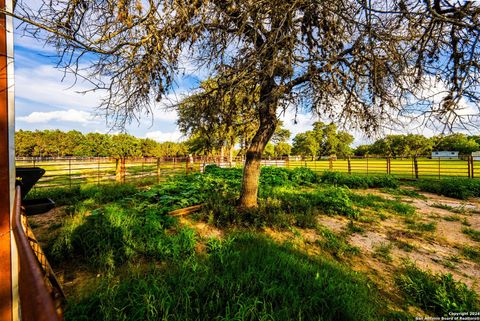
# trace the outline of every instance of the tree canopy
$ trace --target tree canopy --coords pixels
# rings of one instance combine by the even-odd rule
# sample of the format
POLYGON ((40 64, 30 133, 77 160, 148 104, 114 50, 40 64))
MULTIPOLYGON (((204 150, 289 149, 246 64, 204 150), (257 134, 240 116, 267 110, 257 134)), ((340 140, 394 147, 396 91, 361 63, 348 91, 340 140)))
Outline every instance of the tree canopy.
POLYGON ((189 155, 185 143, 166 142, 160 143, 150 139, 141 139, 125 134, 116 135, 95 133, 82 134, 81 132, 75 131, 62 132, 58 130, 30 131, 18 130, 15 135, 15 150, 16 156, 23 157, 60 157, 69 156, 92 157, 175 157, 189 155))
POLYGON ((328 124, 321 122, 314 122, 312 130, 296 135, 293 140, 293 154, 305 156, 310 156, 315 159, 318 156, 326 156, 335 155, 342 158, 351 155, 352 151, 350 145, 353 143, 354 137, 350 134, 344 131, 338 131, 336 125, 332 123, 328 124))

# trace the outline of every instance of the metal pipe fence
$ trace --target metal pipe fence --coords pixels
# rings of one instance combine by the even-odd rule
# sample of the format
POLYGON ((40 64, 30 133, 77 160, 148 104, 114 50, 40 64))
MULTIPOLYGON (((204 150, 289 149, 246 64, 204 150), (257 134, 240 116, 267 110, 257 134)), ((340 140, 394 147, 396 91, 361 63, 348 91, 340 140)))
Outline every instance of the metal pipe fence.
MULTIPOLYGON (((34 188, 59 187, 71 187, 84 184, 127 183, 156 184, 161 182, 174 175, 196 172, 202 172, 206 164, 216 164, 221 167, 242 167, 245 159, 239 158, 233 160, 217 157, 206 157, 132 158, 118 159, 105 157, 77 158, 72 157, 68 158, 17 158, 16 167, 42 167, 46 172, 34 188)), ((425 178, 461 177, 476 178, 480 172, 480 160, 474 160, 473 156, 460 159, 450 159, 419 157, 409 158, 375 157, 352 157, 341 159, 303 159, 299 157, 284 157, 282 158, 264 158, 261 165, 289 168, 307 167, 318 173, 328 170, 352 174, 371 175, 378 175, 389 174, 401 178, 420 179, 425 178)))

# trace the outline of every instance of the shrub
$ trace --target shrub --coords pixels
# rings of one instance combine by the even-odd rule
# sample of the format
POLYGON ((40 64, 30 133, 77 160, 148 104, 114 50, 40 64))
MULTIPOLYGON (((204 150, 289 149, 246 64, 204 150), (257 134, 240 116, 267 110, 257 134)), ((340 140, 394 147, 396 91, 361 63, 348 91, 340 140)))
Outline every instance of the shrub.
POLYGON ((303 167, 299 167, 297 168, 293 168, 295 169, 289 171, 289 180, 295 184, 300 185, 304 185, 315 184, 320 182, 320 178, 319 175, 309 168, 303 167))
POLYGON ((429 272, 421 270, 413 264, 407 264, 403 270, 396 278, 396 283, 405 294, 410 301, 426 311, 432 312, 439 316, 447 315, 450 312, 461 312, 476 311, 480 308, 477 295, 474 291, 470 289, 464 284, 454 280, 451 274, 432 274, 429 272))
POLYGON ((458 199, 466 199, 470 197, 480 197, 480 182, 479 180, 464 178, 446 178, 439 180, 425 180, 419 181, 416 185, 420 190, 458 199))
POLYGON ((399 188, 399 181, 394 177, 389 175, 375 176, 367 176, 351 175, 343 173, 330 171, 325 171, 320 178, 321 182, 329 184, 344 186, 351 188, 359 189, 374 188, 399 188))
POLYGON ((264 186, 274 187, 277 186, 283 186, 291 183, 289 176, 291 170, 285 168, 281 168, 269 166, 262 166, 261 169, 260 184, 264 186))

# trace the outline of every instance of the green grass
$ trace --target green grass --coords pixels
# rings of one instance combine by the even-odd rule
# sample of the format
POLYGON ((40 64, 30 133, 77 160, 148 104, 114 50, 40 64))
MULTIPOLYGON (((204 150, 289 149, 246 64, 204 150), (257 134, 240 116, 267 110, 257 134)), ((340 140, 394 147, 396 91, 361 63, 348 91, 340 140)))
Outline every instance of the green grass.
POLYGON ((442 218, 446 221, 454 222, 452 221, 459 221, 462 219, 457 215, 453 215, 444 217, 442 218))
POLYGON ((469 246, 465 246, 467 247, 463 247, 461 252, 462 254, 462 255, 476 263, 480 264, 480 248, 471 247, 469 246))
POLYGON ((370 282, 359 274, 329 260, 311 258, 286 246, 279 245, 264 237, 254 233, 237 233, 222 241, 212 240, 207 244, 208 254, 203 257, 195 257, 161 269, 152 264, 130 269, 115 276, 100 278, 95 285, 83 290, 81 294, 68 302, 65 315, 66 320, 252 320, 377 320, 386 314, 386 310, 370 282))
POLYGON ((392 176, 386 175, 374 176, 370 176, 350 175, 338 172, 329 171, 325 171, 320 178, 323 183, 349 187, 350 188, 357 188, 361 189, 372 188, 399 188, 399 181, 392 176))
MULTIPOLYGON (((392 305, 364 275, 353 271, 348 265, 360 252, 359 248, 348 243, 350 233, 362 233, 365 223, 357 224, 365 209, 413 218, 416 210, 411 205, 373 195, 356 195, 347 188, 325 185, 319 182, 318 175, 309 170, 262 169, 259 206, 256 210, 239 210, 235 203, 240 191, 241 170, 208 167, 205 174, 182 175, 156 186, 141 189, 130 185, 75 188, 64 196, 61 190, 45 190, 43 195, 56 198, 65 205, 67 214, 60 228, 54 232, 46 250, 56 269, 74 263, 79 270, 88 271, 92 277, 78 285, 69 295, 65 312, 66 320, 366 320, 387 320, 410 319, 404 313, 389 310, 392 305), (172 210, 204 202, 204 209, 195 217, 221 227, 230 227, 223 230, 222 239, 203 239, 192 229, 180 225, 176 219, 166 214, 172 210), (254 230, 265 226, 287 229, 301 236, 296 228, 313 227, 320 237, 313 245, 322 255, 307 255, 292 243, 273 240, 254 230), (351 220, 346 232, 336 233, 317 224, 318 215, 342 215, 351 220)), ((376 252, 387 261, 392 244, 376 252)))
POLYGON ((397 285, 412 304, 416 305, 426 311, 431 312, 439 316, 445 316, 452 312, 467 312, 476 311, 480 308, 477 294, 471 289, 464 284, 453 279, 452 274, 433 274, 427 271, 423 271, 413 264, 408 264, 400 271, 395 280, 397 285))
MULTIPOLYGON (((468 177, 468 162, 465 160, 441 160, 435 159, 419 158, 418 162, 419 178, 433 178, 454 176, 463 177, 468 177)), ((378 175, 386 174, 387 170, 386 158, 352 158, 350 162, 351 164, 351 173, 359 175, 378 175)), ((414 178, 415 176, 413 163, 412 159, 391 158, 391 174, 403 178, 414 178)), ((309 160, 303 161, 289 161, 289 167, 307 167, 317 172, 322 172, 331 168, 328 160, 319 160, 315 161, 309 160)), ((332 170, 345 173, 348 173, 348 160, 339 160, 332 161, 332 170)), ((475 171, 478 172, 478 162, 475 162, 475 171)))
POLYGON ((349 244, 344 235, 335 233, 325 227, 321 226, 317 226, 318 235, 322 236, 322 240, 316 241, 324 250, 328 252, 333 256, 339 259, 356 255, 360 255, 360 248, 356 247, 349 244))
POLYGON ((397 239, 395 239, 391 241, 400 249, 406 252, 411 252, 415 250, 416 248, 414 245, 405 241, 397 239))
POLYGON ((357 208, 369 208, 376 211, 380 211, 385 210, 389 212, 394 214, 398 214, 402 216, 409 217, 415 214, 415 207, 409 204, 403 203, 397 200, 391 200, 383 198, 383 197, 371 194, 363 195, 353 193, 350 195, 350 199, 357 208))
POLYGON ((391 262, 393 259, 391 255, 392 245, 391 243, 378 243, 380 244, 376 244, 373 248, 373 257, 377 258, 385 262, 391 262))
POLYGON ((127 184, 121 184, 113 183, 115 184, 100 185, 74 186, 71 188, 49 188, 32 190, 27 194, 26 199, 45 198, 50 198, 55 202, 57 206, 70 205, 74 205, 87 199, 91 199, 96 203, 101 204, 127 198, 137 193, 137 188, 135 185, 127 184))
POLYGON ((405 196, 424 200, 427 199, 424 195, 418 193, 417 191, 408 189, 400 188, 392 188, 386 187, 388 188, 383 188, 379 191, 385 193, 399 197, 405 196))
POLYGON ((463 229, 462 227, 462 232, 472 239, 473 240, 477 242, 480 242, 480 230, 476 230, 472 228, 470 228, 464 227, 463 229))
POLYGON ((407 218, 406 217, 405 222, 408 228, 413 231, 417 234, 420 234, 424 232, 434 232, 436 229, 436 222, 420 222, 419 223, 418 218, 407 218))

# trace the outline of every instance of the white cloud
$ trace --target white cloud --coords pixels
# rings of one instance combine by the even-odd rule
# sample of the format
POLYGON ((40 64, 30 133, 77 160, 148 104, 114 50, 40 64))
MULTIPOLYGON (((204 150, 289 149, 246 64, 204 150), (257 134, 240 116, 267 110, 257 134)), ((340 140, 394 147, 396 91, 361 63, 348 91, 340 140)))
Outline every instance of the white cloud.
POLYGON ((170 132, 155 131, 149 132, 146 133, 145 137, 148 138, 152 139, 159 142, 163 142, 167 141, 178 142, 182 140, 183 136, 181 132, 177 130, 176 131, 170 132))
POLYGON ((73 109, 70 109, 66 111, 35 112, 32 113, 27 116, 19 117, 16 119, 18 120, 33 124, 36 123, 47 123, 51 121, 71 122, 75 123, 88 124, 94 123, 96 122, 91 114, 87 112, 73 109))
POLYGON ((17 68, 15 76, 15 87, 16 97, 41 102, 41 103, 57 107, 72 108, 79 109, 90 110, 99 105, 100 99, 100 94, 91 92, 86 94, 81 94, 76 91, 84 91, 90 88, 84 83, 80 82, 72 88, 68 88, 74 83, 73 75, 67 75, 63 83, 62 81, 63 73, 52 66, 48 65, 40 65, 34 68, 17 68))

